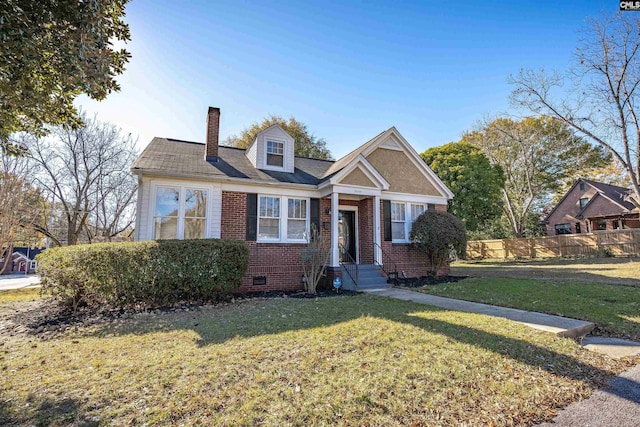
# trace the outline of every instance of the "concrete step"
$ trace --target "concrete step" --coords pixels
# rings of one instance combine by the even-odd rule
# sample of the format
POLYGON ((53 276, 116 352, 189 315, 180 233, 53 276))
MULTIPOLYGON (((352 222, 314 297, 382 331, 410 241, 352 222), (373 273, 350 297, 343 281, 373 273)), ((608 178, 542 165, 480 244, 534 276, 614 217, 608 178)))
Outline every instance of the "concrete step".
POLYGON ((343 265, 342 270, 342 288, 346 290, 380 289, 392 287, 386 282, 386 277, 382 275, 377 265, 362 264, 358 266, 358 285, 356 288, 355 284, 343 265))

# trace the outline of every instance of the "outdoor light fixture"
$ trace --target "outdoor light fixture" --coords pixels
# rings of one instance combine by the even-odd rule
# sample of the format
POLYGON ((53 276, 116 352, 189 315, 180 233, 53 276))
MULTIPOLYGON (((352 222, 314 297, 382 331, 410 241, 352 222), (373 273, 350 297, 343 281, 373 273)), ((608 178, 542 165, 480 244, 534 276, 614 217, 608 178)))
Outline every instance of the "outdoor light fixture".
POLYGON ((325 214, 327 215, 331 215, 331 208, 327 207, 326 209, 325 207, 325 214))

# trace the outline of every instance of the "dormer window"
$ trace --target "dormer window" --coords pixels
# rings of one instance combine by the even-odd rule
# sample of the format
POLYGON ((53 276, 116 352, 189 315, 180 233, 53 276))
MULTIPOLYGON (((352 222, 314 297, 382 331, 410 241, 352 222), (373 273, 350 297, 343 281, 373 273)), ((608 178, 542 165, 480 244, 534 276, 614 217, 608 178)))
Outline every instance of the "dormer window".
POLYGON ((268 171, 274 171, 290 173, 295 173, 294 150, 294 139, 283 129, 279 125, 275 124, 257 134, 252 144, 247 148, 246 153, 247 158, 255 168, 268 171))
POLYGON ((283 167, 284 163, 284 144, 281 142, 267 140, 267 154, 266 163, 268 166, 283 167))

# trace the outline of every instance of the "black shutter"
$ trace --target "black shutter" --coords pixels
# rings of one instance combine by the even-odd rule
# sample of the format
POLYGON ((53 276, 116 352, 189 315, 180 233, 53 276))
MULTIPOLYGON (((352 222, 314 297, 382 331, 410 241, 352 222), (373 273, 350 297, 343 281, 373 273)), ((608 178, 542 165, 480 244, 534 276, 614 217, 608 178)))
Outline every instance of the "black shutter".
POLYGON ((256 241, 257 237, 257 194, 249 193, 247 195, 246 227, 246 241, 256 241))
POLYGON ((390 207, 391 202, 388 200, 383 200, 383 213, 384 235, 384 241, 391 241, 392 239, 391 214, 391 205, 390 207))
POLYGON ((428 204, 428 207, 427 205, 428 210, 432 210, 435 211, 436 209, 436 205, 434 204, 428 204))
POLYGON ((316 228, 317 232, 320 233, 320 199, 316 198, 310 198, 310 218, 311 226, 316 228))

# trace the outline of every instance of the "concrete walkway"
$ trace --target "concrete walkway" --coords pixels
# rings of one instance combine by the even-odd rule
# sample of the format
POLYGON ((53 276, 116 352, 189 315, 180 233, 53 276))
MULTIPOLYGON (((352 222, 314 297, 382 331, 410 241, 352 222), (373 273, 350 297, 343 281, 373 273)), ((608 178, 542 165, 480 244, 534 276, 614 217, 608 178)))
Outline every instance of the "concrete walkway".
POLYGON ((590 332, 595 326, 593 323, 569 318, 527 311, 447 298, 396 288, 381 288, 377 289, 363 289, 362 292, 435 306, 452 310, 483 314, 491 316, 500 317, 519 322, 536 329, 554 333, 560 336, 574 338, 583 336, 590 332))
POLYGON ((39 286, 40 281, 40 277, 37 275, 31 275, 18 274, 14 275, 4 275, 0 276, 0 290, 20 289, 27 287, 35 287, 39 286))
MULTIPOLYGON (((439 307, 452 310, 476 313, 509 319, 526 325, 532 328, 553 333, 559 336, 573 338, 583 337, 591 331, 595 325, 590 322, 546 314, 484 304, 436 296, 398 288, 379 288, 375 289, 361 289, 362 292, 439 307)), ((640 343, 623 339, 603 337, 585 337, 582 341, 582 345, 589 350, 601 353, 613 358, 618 358, 640 355, 640 343)), ((640 426, 640 419, 637 425, 640 426)))
POLYGON ((640 425, 640 364, 611 380, 606 388, 595 391, 590 398, 573 404, 558 412, 558 414, 551 422, 542 424, 542 426, 552 427, 571 427, 575 426, 596 427, 636 427, 640 425))

